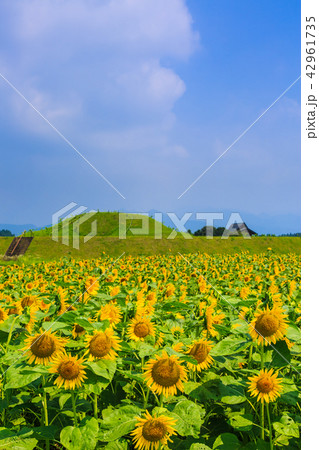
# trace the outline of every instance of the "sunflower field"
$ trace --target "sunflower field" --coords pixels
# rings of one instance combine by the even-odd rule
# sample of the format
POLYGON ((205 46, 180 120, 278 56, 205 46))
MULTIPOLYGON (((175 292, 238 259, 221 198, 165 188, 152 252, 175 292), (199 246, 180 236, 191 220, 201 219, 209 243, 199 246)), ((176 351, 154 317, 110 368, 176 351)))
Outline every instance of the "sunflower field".
POLYGON ((104 255, 92 260, 64 259, 27 265, 8 265, 0 268, 0 366, 1 372, 0 449, 56 449, 79 450, 180 449, 203 450, 216 449, 233 450, 296 449, 300 448, 300 257, 295 254, 277 255, 269 249, 265 254, 253 255, 247 252, 231 255, 188 254, 140 257, 124 256, 117 259, 104 255))

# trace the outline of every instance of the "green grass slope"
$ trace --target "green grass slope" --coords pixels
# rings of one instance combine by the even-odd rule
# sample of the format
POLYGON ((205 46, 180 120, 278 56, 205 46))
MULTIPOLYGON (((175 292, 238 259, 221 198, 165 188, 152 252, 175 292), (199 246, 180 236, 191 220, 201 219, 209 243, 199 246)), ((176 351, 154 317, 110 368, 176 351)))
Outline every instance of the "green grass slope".
MULTIPOLYGON (((223 254, 239 253, 243 251, 247 251, 251 253, 260 253, 267 252, 269 247, 276 253, 281 254, 293 252, 300 255, 301 241, 299 237, 255 237, 250 239, 246 239, 239 237, 231 237, 227 239, 223 239, 216 237, 212 239, 207 239, 204 237, 194 237, 190 240, 180 236, 174 239, 156 239, 150 236, 132 236, 125 239, 119 239, 113 236, 96 236, 84 244, 82 238, 80 238, 80 250, 64 245, 60 242, 53 241, 50 236, 36 236, 33 240, 25 256, 19 259, 20 262, 32 262, 38 260, 44 260, 57 259, 63 257, 73 257, 79 259, 87 259, 99 257, 104 253, 115 257, 120 256, 124 251, 126 255, 134 255, 132 256, 174 253, 192 253, 199 252, 223 254)), ((12 238, 4 237, 0 237, 0 254, 3 255, 11 242, 12 238)))
MULTIPOLYGON (((97 236, 119 236, 119 212, 97 212, 82 223, 79 227, 79 236, 87 236, 91 231, 93 222, 97 221, 97 236)), ((71 218, 67 221, 63 220, 56 226, 58 235, 62 236, 62 226, 67 224, 70 238, 73 234, 73 229, 76 222, 89 215, 86 212, 85 214, 77 215, 71 218)), ((143 235, 154 236, 156 225, 161 228, 163 236, 168 236, 172 231, 172 229, 159 223, 152 218, 149 218, 148 223, 149 231, 138 235, 143 235)), ((142 227, 142 222, 145 216, 134 214, 133 219, 127 219, 126 224, 127 236, 133 236, 131 229, 137 229, 142 227)), ((40 230, 33 231, 33 235, 38 237, 51 236, 52 234, 52 227, 47 227, 40 230)))

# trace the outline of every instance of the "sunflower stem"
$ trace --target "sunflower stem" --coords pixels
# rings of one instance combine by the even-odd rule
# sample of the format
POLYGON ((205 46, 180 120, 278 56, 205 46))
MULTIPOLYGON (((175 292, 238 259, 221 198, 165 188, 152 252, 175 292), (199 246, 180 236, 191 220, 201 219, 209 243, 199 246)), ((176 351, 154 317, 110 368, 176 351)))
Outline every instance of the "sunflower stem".
POLYGON ((6 348, 5 353, 7 353, 8 349, 12 336, 13 330, 15 323, 19 317, 20 316, 16 316, 12 322, 9 333, 6 345, 6 348))
POLYGON ((94 393, 93 396, 94 394, 93 401, 94 417, 96 419, 98 419, 98 398, 97 394, 94 393))
POLYGON ((127 307, 124 314, 124 318, 122 324, 123 322, 122 334, 122 338, 124 337, 126 328, 126 324, 128 312, 128 308, 127 307))
POLYGON ((193 373, 194 381, 195 382, 197 382, 197 372, 195 369, 193 373))
POLYGON ((74 420, 74 425, 76 428, 78 424, 77 417, 76 407, 75 396, 74 392, 71 393, 72 404, 74 420))
POLYGON ((150 390, 151 389, 147 388, 147 392, 145 397, 144 398, 144 406, 143 404, 144 409, 146 409, 148 402, 150 390))
POLYGON ((2 423, 5 428, 6 426, 6 411, 8 407, 9 402, 8 399, 8 390, 1 389, 1 396, 4 403, 4 406, 2 410, 2 423))
MULTIPOLYGON (((261 437, 264 441, 264 403, 262 400, 261 405, 261 437)), ((264 368, 264 342, 262 342, 261 349, 261 370, 265 369, 264 368)))
MULTIPOLYGON (((44 426, 47 427, 49 426, 48 412, 47 401, 47 396, 45 390, 45 385, 46 379, 45 381, 45 376, 42 376, 43 394, 43 402, 44 420, 44 426)), ((47 439, 45 440, 46 444, 46 450, 50 450, 50 443, 49 439, 47 439)))
POLYGON ((157 405, 160 406, 160 402, 158 397, 154 392, 154 395, 157 405))
POLYGON ((261 401, 261 439, 264 440, 264 434, 265 436, 264 430, 265 432, 264 427, 264 401, 261 401))
POLYGON ((159 405, 162 409, 163 405, 163 393, 161 393, 160 396, 160 405, 159 405))
POLYGON ((249 370, 251 363, 253 348, 253 342, 250 347, 248 361, 247 367, 249 370))
POLYGON ((270 410, 269 405, 270 404, 266 403, 266 407, 268 423, 269 431, 270 445, 270 449, 273 450, 272 433, 272 427, 270 415, 270 410))

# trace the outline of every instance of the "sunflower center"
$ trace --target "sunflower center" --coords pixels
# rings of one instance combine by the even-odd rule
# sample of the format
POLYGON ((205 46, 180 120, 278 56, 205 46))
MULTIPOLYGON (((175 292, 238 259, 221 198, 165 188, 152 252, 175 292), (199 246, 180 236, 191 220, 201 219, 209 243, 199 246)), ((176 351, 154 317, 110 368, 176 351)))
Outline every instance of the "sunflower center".
POLYGON ((107 355, 111 349, 112 346, 111 339, 103 333, 99 334, 98 334, 92 338, 89 346, 90 350, 90 353, 95 357, 103 357, 107 355))
POLYGON ((164 438, 166 434, 167 430, 165 424, 161 421, 157 419, 153 419, 148 421, 143 425, 142 432, 143 437, 148 441, 152 442, 156 442, 164 438))
POLYGON ((3 321, 5 317, 4 311, 0 310, 0 320, 2 320, 3 321))
POLYGON ((80 333, 84 331, 85 331, 83 327, 77 324, 75 326, 75 331, 76 333, 80 333))
POLYGON ((35 298, 31 296, 28 296, 24 297, 21 303, 21 306, 24 308, 28 306, 30 306, 35 303, 35 298))
POLYGON ((202 343, 196 343, 191 349, 189 353, 192 356, 196 359, 198 363, 201 363, 205 361, 209 353, 208 346, 202 343))
POLYGON ((175 385, 179 381, 180 377, 180 368, 176 362, 168 358, 164 358, 154 363, 152 370, 152 377, 156 383, 162 386, 169 387, 175 385))
POLYGON ((45 334, 41 336, 36 338, 32 341, 31 348, 32 353, 38 357, 48 357, 52 355, 55 351, 56 349, 54 338, 53 340, 51 336, 45 334))
POLYGON ((264 393, 268 393, 273 390, 274 385, 271 379, 270 379, 266 377, 261 379, 257 382, 257 388, 259 392, 264 393))
POLYGON ((265 313, 260 316, 257 320, 255 326, 256 331, 262 335, 263 337, 267 337, 271 336, 275 333, 276 333, 280 326, 280 322, 278 318, 272 314, 268 313, 265 313))
POLYGON ((140 322, 136 324, 134 328, 134 334, 138 337, 144 338, 145 337, 149 334, 150 330, 148 324, 144 322, 140 322))
POLYGON ((79 366, 73 361, 62 361, 57 369, 60 376, 65 379, 70 380, 77 378, 80 372, 79 366))

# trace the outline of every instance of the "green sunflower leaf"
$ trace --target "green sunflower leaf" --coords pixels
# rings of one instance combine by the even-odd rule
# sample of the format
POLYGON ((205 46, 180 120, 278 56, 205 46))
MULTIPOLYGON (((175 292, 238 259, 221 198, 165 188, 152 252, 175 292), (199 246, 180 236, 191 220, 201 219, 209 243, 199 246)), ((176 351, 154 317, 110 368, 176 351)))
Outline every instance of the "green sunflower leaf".
POLYGON ((191 445, 190 450, 211 450, 211 448, 204 444, 198 443, 196 443, 191 445))
POLYGON ((134 429, 136 422, 136 416, 140 415, 141 410, 137 407, 132 405, 128 405, 117 409, 115 409, 111 406, 103 410, 102 413, 103 420, 101 422, 101 427, 99 435, 99 440, 106 442, 114 441, 127 434, 134 429))
POLYGON ((187 400, 183 400, 178 402, 174 408, 171 415, 177 419, 176 425, 174 426, 179 434, 182 436, 188 436, 199 437, 200 429, 204 421, 203 418, 205 414, 205 410, 199 405, 191 401, 187 400))
POLYGON ((16 432, 3 427, 0 427, 0 448, 14 450, 31 450, 35 448, 37 444, 37 439, 31 437, 34 432, 29 428, 22 428, 20 431, 16 432))
POLYGON ((60 438, 62 445, 68 450, 94 450, 96 447, 99 428, 97 420, 94 418, 90 418, 92 419, 87 420, 84 426, 76 427, 70 426, 66 427, 61 431, 60 438))
POLYGON ((215 441, 213 445, 213 450, 236 450, 240 448, 240 443, 236 435, 234 434, 228 433, 224 433, 220 435, 219 435, 215 441))
POLYGON ((251 344, 251 340, 241 337, 233 336, 229 336, 224 339, 216 344, 213 348, 211 352, 212 357, 213 356, 225 356, 237 353, 242 351, 246 348, 251 344))
POLYGON ((111 360, 103 360, 103 359, 96 362, 90 362, 90 361, 86 363, 87 366, 94 374, 99 376, 105 379, 110 382, 113 378, 114 375, 116 371, 116 362, 111 360))
POLYGON ((37 371, 31 372, 30 368, 24 369, 20 367, 12 366, 7 370, 6 375, 6 380, 5 389, 15 389, 20 388, 26 386, 30 384, 34 381, 41 377, 41 373, 37 371))
POLYGON ((289 364, 291 360, 291 354, 285 341, 279 341, 274 345, 272 347, 273 351, 272 354, 272 358, 271 367, 275 367, 280 368, 289 365, 289 364))

